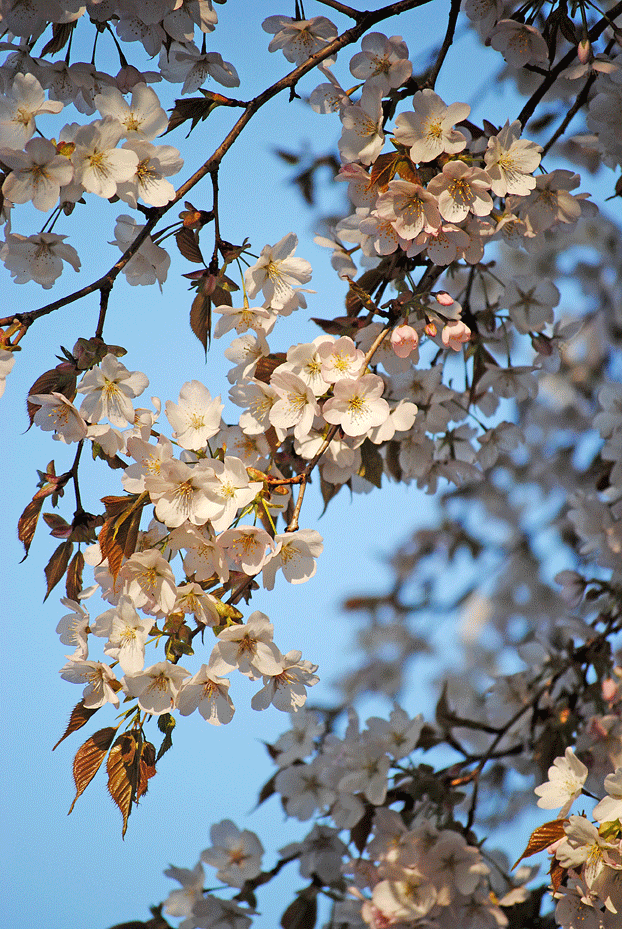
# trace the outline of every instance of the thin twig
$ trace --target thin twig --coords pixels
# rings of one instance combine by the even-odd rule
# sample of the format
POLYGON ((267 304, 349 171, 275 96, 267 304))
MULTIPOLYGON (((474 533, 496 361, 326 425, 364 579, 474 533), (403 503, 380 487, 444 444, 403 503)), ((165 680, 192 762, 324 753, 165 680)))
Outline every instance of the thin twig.
POLYGON ((447 54, 453 42, 455 28, 461 5, 461 0, 451 0, 451 4, 446 33, 439 53, 436 61, 425 83, 425 86, 433 89, 447 54))
POLYGON ((17 319, 29 326, 37 319, 78 300, 85 296, 106 286, 112 287, 119 273, 131 259, 155 227, 158 221, 182 199, 198 182, 218 168, 223 158, 256 112, 275 96, 287 89, 292 90, 301 78, 320 63, 348 45, 355 43, 369 28, 382 20, 428 4, 433 0, 401 0, 378 10, 358 14, 356 25, 347 30, 297 68, 247 103, 244 111, 222 142, 204 163, 176 192, 175 196, 163 207, 152 208, 146 224, 113 267, 98 280, 75 292, 36 310, 15 314, 0 320, 0 327, 17 319))
MULTIPOLYGON (((550 71, 547 76, 532 95, 517 118, 523 129, 534 114, 536 108, 547 92, 553 85, 559 76, 575 59, 577 55, 577 48, 573 46, 550 71)), ((622 13, 622 2, 618 2, 589 32, 588 36, 591 43, 595 41, 616 17, 622 13)))
POLYGON ((365 14, 364 12, 358 11, 336 0, 317 0, 322 4, 332 8, 339 12, 352 18, 358 22, 365 14))

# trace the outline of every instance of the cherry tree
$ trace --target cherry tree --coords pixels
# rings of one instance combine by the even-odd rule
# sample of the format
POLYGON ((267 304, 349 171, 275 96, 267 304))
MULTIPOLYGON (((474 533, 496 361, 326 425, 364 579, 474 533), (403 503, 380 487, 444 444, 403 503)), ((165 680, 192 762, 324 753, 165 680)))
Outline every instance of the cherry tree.
MULTIPOLYGON (((59 671, 78 696, 60 742, 90 733, 74 754, 75 805, 102 767, 125 834, 130 816, 191 713, 216 728, 231 723, 239 674, 254 683, 253 710, 288 714, 285 732, 268 749, 275 773, 256 793, 301 824, 300 835, 269 860, 260 837, 229 818, 214 823, 200 860, 164 872, 179 885, 152 908, 151 929, 260 925, 263 888, 287 868, 300 874, 294 899, 281 901, 282 927, 549 927, 611 929, 622 924, 622 391, 620 383, 622 240, 613 216, 621 193, 622 3, 542 2, 403 0, 365 11, 339 0, 319 0, 268 16, 250 41, 280 62, 279 79, 241 88, 236 65, 217 52, 219 18, 244 18, 243 6, 208 0, 1 0, 0 131, 4 235, 0 248, 12 311, 0 319, 0 390, 17 364, 33 368, 27 419, 59 442, 17 526, 27 556, 41 520, 55 539, 45 566, 46 596, 61 591, 59 671), (252 604, 255 592, 309 582, 333 554, 304 507, 308 486, 319 487, 328 514, 336 494, 382 494, 389 482, 409 484, 436 499, 435 519, 404 542, 387 525, 393 578, 385 593, 361 587, 344 605, 360 619, 356 665, 338 681, 340 698, 331 706, 313 699, 321 668, 298 649, 282 650, 284 625, 252 604), (299 191, 273 201, 279 238, 257 242, 250 189, 247 238, 227 241, 228 197, 220 182, 226 159, 279 94, 301 102, 332 133, 338 154, 299 155, 278 140, 299 191), (175 396, 145 400, 150 373, 132 369, 132 346, 108 322, 122 275, 130 286, 168 288, 172 251, 187 261, 189 325, 202 350, 231 363, 224 383, 181 376, 175 396), (467 29, 496 56, 497 78, 517 107, 502 122, 474 118, 458 72, 449 75, 451 99, 436 92, 456 41, 467 29), (311 205, 327 191, 342 211, 316 220, 335 275, 332 294, 314 294, 313 266, 299 247, 300 194, 311 205), (94 296, 100 301, 94 331, 79 330, 56 364, 33 342, 39 321, 94 296), (89 252, 112 240, 122 255, 74 290, 68 282, 84 260, 74 224, 89 210, 95 215, 89 252), (436 694, 433 712, 408 713, 401 704, 422 661, 430 667, 436 694), (417 7, 440 23, 440 43, 422 52, 383 24, 407 33, 417 7), (505 826, 541 811, 541 824, 510 847, 496 838, 505 826), (305 342, 280 337, 291 315, 308 320, 316 333, 305 342), (389 714, 362 720, 356 707, 372 695, 393 700, 389 714), (436 648, 423 623, 431 615, 451 628, 451 648, 436 648), (208 156, 184 181, 184 154, 190 135, 208 156), (17 285, 30 283, 55 293, 24 309, 17 285), (84 508, 85 480, 101 502, 95 513, 84 508), (206 133, 219 115, 222 137, 206 133)), ((154 367, 171 362, 173 331, 154 367)), ((134 815, 149 816, 148 796, 134 815)))

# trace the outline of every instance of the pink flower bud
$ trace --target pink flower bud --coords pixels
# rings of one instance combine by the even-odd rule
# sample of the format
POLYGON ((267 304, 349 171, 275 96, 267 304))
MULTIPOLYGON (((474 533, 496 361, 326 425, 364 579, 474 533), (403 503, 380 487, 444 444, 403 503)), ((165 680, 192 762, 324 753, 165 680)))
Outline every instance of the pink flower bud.
POLYGON ((402 325, 397 327, 392 331, 390 339, 393 350, 396 355, 401 358, 406 358, 417 348, 419 340, 417 332, 410 325, 402 325))
POLYGON ((432 338, 436 336, 437 332, 437 328, 435 322, 428 322, 424 328, 425 334, 432 338))
POLYGON ((471 330, 460 319, 445 326, 442 331, 442 341, 444 346, 452 348, 455 351, 459 351, 461 344, 468 342, 471 337, 471 330))
POLYGON ((588 39, 584 39, 579 42, 577 49, 577 55, 579 60, 581 64, 586 64, 590 61, 592 52, 591 47, 590 41, 588 39))
POLYGON ((434 295, 437 302, 441 305, 446 307, 451 306, 454 302, 454 300, 447 292, 441 291, 434 295))
POLYGON ((602 681, 601 688, 603 700, 604 700, 608 703, 613 703, 616 699, 618 695, 618 683, 610 677, 602 681))

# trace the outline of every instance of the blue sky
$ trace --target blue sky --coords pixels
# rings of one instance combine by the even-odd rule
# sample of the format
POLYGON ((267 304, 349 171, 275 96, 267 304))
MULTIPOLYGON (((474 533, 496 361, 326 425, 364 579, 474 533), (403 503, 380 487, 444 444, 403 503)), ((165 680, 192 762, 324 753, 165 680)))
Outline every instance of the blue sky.
MULTIPOLYGON (((67 812, 74 795, 70 764, 77 748, 94 729, 91 725, 51 752, 81 691, 58 677, 66 652, 54 630, 63 612, 60 585, 44 604, 43 567, 56 544, 41 524, 27 562, 16 536, 16 520, 36 489, 36 470, 55 457, 58 471, 69 467, 75 451, 26 426, 25 398, 36 376, 53 365, 61 343, 71 349, 77 337, 94 334, 99 304, 95 295, 38 321, 24 340, 0 407, 0 423, 6 451, 0 460, 0 485, 3 489, 3 668, 1 785, 3 830, 5 836, 3 917, 13 929, 38 925, 51 929, 101 929, 123 920, 148 918, 148 904, 160 902, 175 885, 161 874, 169 863, 192 867, 209 840, 209 824, 226 817, 258 832, 267 849, 266 864, 271 867, 275 850, 303 834, 304 827, 286 821, 274 798, 247 818, 260 785, 274 772, 261 742, 273 740, 287 728, 288 719, 273 708, 259 715, 249 708, 254 688, 241 678, 231 686, 237 711, 229 727, 212 728, 196 715, 180 721, 174 737, 174 750, 165 756, 122 842, 120 815, 106 794, 103 771, 97 776, 68 819, 67 812)), ((350 662, 353 621, 339 611, 339 603, 347 594, 382 586, 387 575, 380 556, 430 515, 431 503, 417 488, 388 485, 382 492, 352 499, 345 489, 318 523, 322 504, 313 490, 306 499, 300 526, 317 527, 326 540, 316 576, 307 584, 291 587, 280 576, 273 593, 258 592, 250 608, 264 610, 274 622, 280 649, 301 648, 304 657, 319 663, 321 680, 311 696, 319 703, 330 701, 330 683, 350 662)), ((224 238, 235 243, 249 236, 256 252, 293 230, 300 238, 297 254, 310 261, 314 269, 308 316, 337 315, 344 290, 330 270, 328 253, 313 243, 314 219, 288 182, 292 172, 274 156, 273 148, 310 149, 320 155, 337 141, 338 120, 315 115, 300 102, 281 97, 265 107, 224 160, 220 180, 224 238)), ((221 355, 229 339, 214 343, 206 361, 187 324, 191 298, 182 274, 194 269, 171 246, 172 264, 162 295, 156 288, 129 287, 123 279, 113 290, 104 338, 127 348, 126 366, 146 372, 152 381, 145 395, 175 400, 184 380, 201 379, 213 394, 226 393, 228 364, 221 355)), ((78 250, 84 267, 79 276, 69 267, 52 292, 31 284, 17 288, 1 270, 5 309, 34 309, 98 277, 118 258, 118 249, 105 244, 126 205, 89 202, 56 227, 78 250)), ((236 65, 242 81, 235 95, 248 98, 287 72, 289 65, 281 54, 269 55, 261 22, 267 15, 294 10, 262 2, 217 6, 221 23, 207 44, 236 65)), ((464 99, 497 123, 516 115, 508 99, 485 76, 499 60, 464 36, 456 44, 436 89, 447 102, 464 99)), ((162 140, 180 148, 187 162, 178 182, 189 176, 221 139, 236 111, 218 110, 184 142, 182 129, 162 140)), ((437 3, 383 25, 385 34, 403 34, 413 57, 446 15, 449 3, 437 3)), ((86 462, 85 507, 95 509, 101 495, 121 492, 118 473, 86 462)), ((301 310, 276 330, 269 343, 276 351, 318 334, 301 310)), ((286 892, 268 888, 261 900, 258 928, 274 926, 287 901, 286 892)), ((198 207, 211 207, 209 183, 189 197, 198 207)), ((350 52, 344 53, 335 70, 347 82, 350 52)), ((73 500, 69 489, 58 511, 70 519, 73 500)), ((319 5, 307 2, 307 16, 332 12, 319 5)), ((299 886, 291 868, 282 878, 282 885, 299 886)), ((112 723, 113 713, 104 708, 97 728, 112 723)), ((37 227, 24 229, 16 215, 12 230, 28 234, 37 227)), ((318 82, 311 75, 300 89, 309 93, 318 82)), ((341 202, 336 198, 321 205, 329 209, 341 202)))

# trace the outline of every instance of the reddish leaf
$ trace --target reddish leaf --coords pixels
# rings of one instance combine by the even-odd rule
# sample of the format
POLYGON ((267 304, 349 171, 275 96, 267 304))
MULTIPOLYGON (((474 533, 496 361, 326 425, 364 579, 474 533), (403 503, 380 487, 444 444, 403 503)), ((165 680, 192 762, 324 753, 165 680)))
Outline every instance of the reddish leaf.
POLYGON ((65 573, 67 569, 73 550, 73 543, 68 540, 59 545, 53 554, 44 570, 47 582, 47 590, 44 598, 44 602, 65 573))
MULTIPOLYGON (((64 395, 68 400, 73 401, 76 395, 77 376, 74 370, 67 370, 68 365, 64 364, 42 374, 34 383, 29 391, 29 395, 40 394, 48 394, 54 392, 58 392, 64 395)), ((31 427, 35 416, 41 406, 27 402, 27 409, 31 427)))
POLYGON ((287 908, 283 914, 280 921, 280 926, 284 929, 313 929, 317 920, 317 889, 312 886, 300 892, 296 898, 287 908))
POLYGON ((110 572, 115 580, 125 557, 130 557, 136 550, 142 510, 150 498, 145 491, 140 495, 130 495, 123 497, 106 497, 101 500, 106 506, 106 513, 107 517, 103 524, 98 537, 99 543, 103 558, 108 558, 110 572))
POLYGON ((170 132, 175 128, 187 121, 191 121, 192 123, 189 133, 194 129, 200 120, 204 120, 207 117, 217 104, 211 100, 206 100, 199 98, 188 98, 184 99, 176 99, 174 108, 172 109, 171 114, 166 132, 170 132))
POLYGON ((45 522, 51 530, 51 536, 58 538, 67 538, 70 536, 72 529, 71 525, 63 518, 59 514, 53 513, 47 513, 42 515, 45 522))
POLYGON ((45 497, 37 495, 29 502, 18 520, 18 538, 23 543, 25 550, 25 558, 27 557, 35 532, 38 520, 45 497))
POLYGON ((185 226, 176 233, 175 237, 180 253, 188 260, 195 263, 205 264, 199 245, 197 233, 190 228, 185 226))
POLYGON ((165 735, 154 762, 158 762, 162 755, 172 747, 172 733, 176 724, 175 718, 169 713, 165 713, 158 717, 158 729, 165 735))
POLYGON ((255 378, 269 385, 271 376, 275 369, 286 360, 286 355, 282 352, 277 353, 271 353, 267 356, 260 357, 255 368, 255 378))
POLYGON ((565 836, 565 832, 564 825, 569 821, 566 819, 557 819, 542 825, 535 829, 531 835, 527 846, 523 853, 512 867, 514 868, 525 858, 544 850, 559 839, 565 836))
POLYGON ((194 335, 198 338, 206 352, 209 344, 211 343, 211 309, 212 303, 210 297, 198 292, 192 303, 190 314, 190 328, 194 335))
POLYGON ((148 780, 156 774, 156 770, 155 763, 156 759, 155 754, 155 748, 151 742, 144 742, 141 749, 139 768, 139 775, 135 798, 136 802, 147 792, 148 786, 148 780))
POLYGON ((559 888, 565 875, 568 873, 568 869, 564 868, 555 857, 551 861, 550 873, 551 883, 556 892, 559 888))
POLYGON ((77 601, 82 588, 82 580, 84 564, 84 556, 81 551, 77 551, 71 561, 67 570, 66 587, 67 598, 77 601))
POLYGON ((66 729, 62 736, 53 747, 53 750, 72 733, 83 727, 86 723, 97 710, 97 708, 89 708, 85 707, 84 702, 80 701, 73 709, 66 729))
POLYGON ((111 797, 121 812, 123 820, 122 837, 125 835, 136 783, 136 767, 134 763, 137 744, 137 740, 134 735, 126 733, 120 736, 115 742, 109 754, 107 762, 108 788, 111 797))
POLYGON ((350 837, 358 851, 362 855, 370 835, 372 828, 374 812, 374 806, 367 805, 364 815, 354 827, 350 830, 350 837))
POLYGON ((42 57, 48 54, 53 55, 62 49, 67 43, 76 25, 76 21, 66 23, 52 23, 52 37, 43 48, 40 53, 42 57))
POLYGON ((71 813, 79 797, 85 790, 99 769, 116 733, 116 727, 107 727, 93 734, 78 750, 74 759, 73 768, 73 773, 76 790, 76 795, 68 812, 71 813))
POLYGON ((366 439, 360 448, 362 459, 362 464, 357 474, 378 488, 381 488, 383 471, 383 460, 377 446, 368 439, 366 439))

